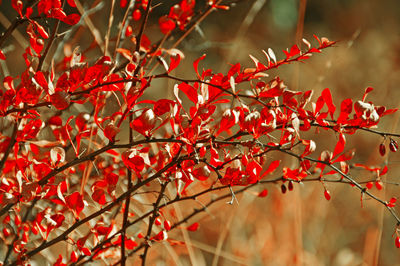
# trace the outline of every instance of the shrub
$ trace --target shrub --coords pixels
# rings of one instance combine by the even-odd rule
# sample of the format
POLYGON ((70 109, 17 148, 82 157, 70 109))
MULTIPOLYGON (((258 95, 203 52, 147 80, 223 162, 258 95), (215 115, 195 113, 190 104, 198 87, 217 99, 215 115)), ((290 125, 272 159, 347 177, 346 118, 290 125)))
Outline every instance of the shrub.
MULTIPOLYGON (((374 194, 374 188, 381 189, 388 167, 351 163, 356 151, 346 147, 348 135, 357 135, 360 131, 381 136, 384 140, 379 148, 380 155, 397 151, 399 134, 379 131, 377 127, 382 118, 397 111, 366 100, 373 88, 368 87, 358 99, 342 99, 337 109, 330 89, 326 88, 317 96, 310 90, 291 90, 280 77, 270 78, 268 73, 287 64, 302 62, 325 49, 334 46, 336 42, 315 36, 312 42, 305 39, 285 50, 281 60, 271 48, 266 50, 262 59, 250 56, 254 64, 248 67, 236 62, 224 73, 204 67, 205 54, 193 62, 193 70, 184 71, 191 79, 173 75, 184 58, 185 51, 178 50, 179 45, 212 11, 225 12, 230 7, 219 0, 200 3, 184 0, 175 4, 159 1, 170 9, 162 14, 157 13, 156 4, 150 0, 112 1, 107 30, 100 32, 94 27, 89 15, 97 7, 82 6, 80 1, 43 0, 37 1, 11 0, 16 17, 0 38, 0 59, 11 65, 15 59, 7 54, 6 43, 11 44, 11 35, 16 28, 25 28, 30 45, 21 52, 25 64, 20 71, 4 77, 0 98, 2 170, 0 196, 2 222, 1 247, 4 265, 23 264, 39 260, 37 254, 49 250, 59 253, 54 261, 47 261, 56 265, 83 264, 94 261, 124 265, 130 256, 138 256, 145 265, 149 248, 157 249, 157 242, 167 242, 172 245, 185 244, 168 237, 178 228, 189 231, 199 230, 198 214, 206 212, 211 205, 223 201, 236 205, 236 195, 257 187, 257 197, 265 197, 269 193, 264 184, 279 184, 283 193, 293 190, 294 184, 309 181, 320 182, 324 199, 332 200, 327 183, 344 183, 352 186, 361 193, 361 199, 370 198, 385 206, 396 222, 400 221, 395 211, 396 197, 380 198, 374 194), (82 46, 87 39, 78 32, 86 27, 96 39, 85 52, 71 46, 74 38, 82 38, 82 46), (337 141, 326 150, 318 150, 320 130, 337 136, 337 141), (208 202, 202 200, 201 206, 180 214, 174 212, 173 206, 186 202, 194 202, 209 195, 208 202), (371 172, 369 179, 360 181, 354 174, 356 167, 371 172), (158 88, 157 80, 171 80, 175 86, 158 88), (296 158, 296 167, 290 167, 283 162, 286 157, 296 158), (116 24, 114 14, 116 9, 123 9, 124 15, 116 24), (158 19, 158 27, 154 29, 154 18, 158 19), (65 49, 64 57, 57 46, 65 49), (147 92, 156 89, 157 96, 147 92), (61 252, 55 248, 61 246, 66 250, 61 252)), ((400 247, 396 229, 395 244, 400 247)))

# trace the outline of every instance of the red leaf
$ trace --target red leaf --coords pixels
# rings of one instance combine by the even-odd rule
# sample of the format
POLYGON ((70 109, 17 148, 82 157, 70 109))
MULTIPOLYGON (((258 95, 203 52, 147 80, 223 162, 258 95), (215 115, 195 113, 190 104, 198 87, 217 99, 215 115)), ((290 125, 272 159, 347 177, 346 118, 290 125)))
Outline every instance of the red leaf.
POLYGON ((35 73, 34 78, 37 83, 44 88, 47 89, 48 87, 47 81, 44 75, 41 71, 39 71, 35 73))
POLYGON ((113 173, 109 173, 108 175, 107 173, 105 180, 106 178, 106 182, 110 185, 116 185, 118 183, 119 177, 117 174, 113 173))
POLYGON ((168 112, 170 112, 171 108, 171 104, 172 106, 174 103, 174 101, 166 99, 161 99, 154 103, 154 111, 155 115, 160 116, 168 112))
POLYGON ((78 260, 78 256, 76 252, 77 251, 72 251, 71 254, 70 262, 76 262, 78 260))
POLYGON ((399 109, 396 108, 394 109, 389 109, 384 111, 381 116, 382 117, 386 115, 388 115, 394 113, 399 109))
POLYGON ((168 231, 171 229, 171 223, 167 220, 165 220, 163 224, 164 225, 164 229, 168 231))
POLYGON ((160 241, 168 239, 168 235, 166 231, 160 231, 158 234, 151 238, 151 240, 160 241))
POLYGON ((198 66, 199 62, 205 58, 206 56, 206 54, 203 54, 203 55, 194 61, 193 66, 198 78, 201 79, 201 75, 200 77, 198 70, 198 66))
POLYGON ((103 205, 107 202, 106 199, 105 195, 104 190, 100 189, 96 189, 93 193, 92 195, 92 199, 101 205, 103 205))
POLYGON ((84 247, 79 250, 86 256, 90 256, 91 254, 91 252, 88 248, 84 247))
POLYGON ((107 137, 110 141, 114 141, 115 139, 115 137, 120 131, 121 130, 112 123, 109 123, 104 129, 104 133, 105 137, 107 137))
POLYGON ((59 110, 63 110, 69 107, 70 103, 70 95, 64 91, 56 91, 54 94, 50 95, 50 101, 54 107, 58 109, 59 110))
POLYGON ((330 192, 327 190, 325 190, 324 193, 324 195, 327 201, 328 199, 328 202, 331 198, 330 192))
POLYGON ((121 8, 125 8, 128 3, 128 0, 120 0, 120 6, 121 8))
POLYGON ((145 165, 144 158, 138 155, 135 155, 135 151, 131 150, 127 150, 121 155, 123 163, 129 168, 133 170, 137 173, 139 173, 144 169, 145 165))
POLYGON ((259 97, 271 98, 281 96, 283 93, 283 89, 279 87, 275 87, 261 92, 259 95, 259 97))
POLYGON ((379 175, 380 176, 382 176, 386 174, 388 170, 388 168, 386 164, 383 169, 380 170, 379 175))
POLYGON ((172 31, 175 27, 176 25, 174 21, 166 15, 159 17, 159 25, 160 29, 163 34, 167 34, 172 31))
POLYGON ((40 35, 43 39, 48 39, 49 37, 49 36, 45 29, 39 24, 35 21, 34 21, 37 28, 37 30, 40 35))
POLYGON ((388 207, 393 207, 391 208, 395 207, 395 204, 397 200, 396 198, 392 197, 388 203, 387 204, 388 207))
POLYGON ((266 197, 268 195, 268 191, 269 190, 265 189, 259 193, 258 196, 259 197, 266 197))
POLYGON ((299 54, 300 54, 301 51, 300 50, 297 45, 293 45, 290 50, 290 52, 285 51, 287 50, 282 51, 286 54, 286 58, 288 59, 299 54))
POLYGON ((168 69, 168 73, 169 73, 179 65, 181 58, 179 54, 175 54, 170 57, 170 61, 171 61, 168 69))
POLYGON ((42 50, 44 46, 44 41, 42 39, 38 38, 30 38, 30 44, 33 49, 36 53, 37 54, 39 55, 42 50))
POLYGON ((268 168, 267 169, 262 175, 260 179, 276 170, 276 169, 279 165, 281 161, 282 160, 274 160, 276 161, 271 162, 268 168))
POLYGON ((354 157, 355 153, 355 149, 351 149, 344 153, 339 156, 337 156, 339 157, 332 162, 332 163, 341 162, 347 161, 352 159, 354 157))
POLYGON ((336 145, 333 153, 331 158, 333 159, 334 158, 341 153, 344 149, 344 147, 346 142, 345 137, 343 133, 340 133, 339 138, 339 139, 336 145))
POLYGON ((137 246, 138 246, 137 242, 134 241, 134 240, 127 238, 125 240, 125 246, 128 250, 132 250, 133 249, 137 246))
POLYGON ((371 87, 367 87, 365 90, 362 100, 364 103, 366 98, 366 97, 368 93, 372 91, 374 89, 371 87))
POLYGON ((71 14, 69 15, 65 18, 63 20, 66 24, 73 25, 77 24, 80 20, 80 15, 78 14, 71 14))
POLYGON ((349 98, 342 101, 340 109, 340 114, 338 119, 337 122, 339 124, 346 122, 347 119, 349 115, 352 111, 352 108, 353 104, 352 99, 349 98))
POLYGON ((140 10, 139 9, 135 9, 132 13, 132 17, 134 21, 139 21, 141 17, 141 15, 142 15, 140 10))
POLYGON ((197 90, 193 87, 186 83, 182 83, 178 85, 178 88, 183 92, 184 92, 189 99, 190 100, 194 103, 196 104, 198 101, 198 99, 197 90))
POLYGON ((375 185, 378 190, 381 190, 383 187, 383 185, 381 181, 377 181, 376 180, 375 185))
POLYGON ((75 1, 73 0, 67 0, 67 3, 72 7, 76 7, 75 1))
POLYGON ((61 254, 60 254, 58 258, 54 264, 54 266, 65 266, 68 265, 62 262, 63 258, 61 254))
POLYGON ((366 185, 367 190, 368 189, 372 189, 373 185, 373 182, 367 182, 366 185))
POLYGON ((199 227, 199 224, 200 223, 196 222, 186 228, 188 231, 197 231, 199 227))
POLYGON ((332 98, 330 90, 327 88, 322 91, 322 94, 321 94, 328 108, 331 117, 333 120, 333 116, 336 108, 332 101, 332 98))
POLYGON ((66 197, 65 196, 66 202, 68 207, 75 212, 78 217, 80 213, 84 208, 84 204, 82 195, 78 192, 74 192, 74 193, 66 197))

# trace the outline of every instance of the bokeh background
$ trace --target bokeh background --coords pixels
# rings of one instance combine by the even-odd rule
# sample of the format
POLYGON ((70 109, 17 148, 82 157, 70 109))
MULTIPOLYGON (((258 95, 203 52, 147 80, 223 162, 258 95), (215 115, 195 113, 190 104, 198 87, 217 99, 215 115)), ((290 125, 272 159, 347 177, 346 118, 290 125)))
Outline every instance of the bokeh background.
MULTIPOLYGON (((323 36, 339 42, 335 46, 302 63, 284 66, 270 73, 271 78, 278 75, 294 90, 315 90, 315 95, 325 88, 330 88, 337 107, 344 98, 361 99, 365 88, 369 86, 376 89, 367 97, 376 104, 393 108, 400 107, 400 2, 396 0, 335 0, 304 1, 296 0, 237 0, 228 2, 232 4, 231 10, 214 12, 177 48, 185 52, 185 59, 173 75, 185 77, 194 77, 191 65, 194 59, 206 53, 204 66, 222 72, 229 68, 229 64, 239 62, 250 67, 252 63, 248 55, 263 58, 262 49, 272 48, 278 57, 284 57, 281 51, 305 38, 315 43, 312 35, 323 36)), ((200 222, 200 229, 194 233, 181 230, 170 234, 170 238, 185 241, 187 245, 156 244, 150 251, 149 263, 156 265, 333 265, 341 266, 360 265, 400 265, 400 250, 394 246, 395 221, 382 206, 367 198, 361 201, 360 192, 348 185, 336 184, 327 184, 332 196, 330 201, 325 200, 322 185, 317 182, 307 182, 295 185, 293 191, 281 194, 280 184, 260 186, 237 196, 239 204, 227 205, 224 200, 190 221, 200 222), (255 195, 266 187, 269 192, 268 197, 260 198, 255 195)), ((348 137, 346 149, 357 148, 357 154, 353 162, 380 165, 388 164, 390 170, 386 177, 384 189, 380 191, 373 189, 373 193, 385 199, 399 196, 399 153, 388 153, 384 158, 378 154, 378 145, 384 140, 376 135, 361 133, 348 137)), ((21 48, 24 42, 24 33, 22 27, 15 34, 17 42, 9 43, 6 52, 15 58, 15 64, 2 67, 2 77, 19 71, 24 65, 21 55, 21 48)), ((87 9, 102 2, 102 7, 95 11, 91 18, 96 28, 104 35, 106 31, 111 1, 80 1, 87 9)), ((83 26, 66 45, 71 47, 80 46, 89 62, 91 58, 97 58, 99 51, 89 49, 94 37, 83 26)), ((15 13, 9 6, 11 2, 3 0, 0 6, 2 32, 15 13)), ((317 141, 318 150, 333 149, 336 141, 335 135, 323 132, 317 141)), ((380 130, 390 132, 400 132, 398 124, 399 116, 395 114, 384 118, 380 130)), ((148 92, 147 97, 156 98, 172 88, 173 82, 165 82, 148 92)), ((206 202, 211 196, 198 198, 198 202, 178 206, 174 211, 183 213, 206 202)), ((150 18, 149 37, 157 39, 158 28, 156 19, 150 18)), ((369 173, 352 169, 352 174, 360 181, 374 177, 369 173)), ((158 7, 153 14, 164 14, 175 1, 165 1, 169 3, 158 7)), ((123 10, 115 10, 115 21, 123 16, 123 10)), ((289 159, 282 158, 288 166, 296 164, 289 159)), ((140 261, 133 257, 130 262, 133 266, 140 261)), ((190 186, 188 192, 198 190, 198 186, 190 186)), ((68 49, 62 49, 61 57, 68 53, 68 49)))
MULTIPOLYGON (((228 12, 216 12, 201 26, 207 41, 195 36, 184 44, 185 48, 201 53, 204 48, 208 48, 208 62, 225 69, 232 63, 238 61, 252 65, 248 53, 262 59, 261 49, 272 48, 277 55, 283 56, 282 50, 299 41, 299 37, 313 40, 312 35, 323 36, 338 42, 335 48, 329 49, 302 64, 284 66, 270 76, 279 75, 289 87, 300 90, 313 89, 316 96, 323 88, 330 88, 337 106, 345 98, 361 99, 364 89, 369 86, 376 88, 367 98, 377 104, 393 108, 399 107, 400 79, 400 30, 400 1, 373 1, 369 0, 329 1, 266 0, 262 1, 240 1, 228 12)), ((200 256, 206 257, 206 264, 221 265, 320 265, 400 265, 400 251, 394 244, 395 221, 381 206, 366 198, 361 202, 361 194, 356 190, 347 185, 327 184, 333 198, 328 203, 323 196, 322 184, 305 183, 304 185, 295 185, 294 191, 283 195, 279 185, 267 187, 270 194, 265 198, 257 198, 249 192, 239 196, 239 204, 232 206, 222 204, 214 209, 215 218, 205 214, 201 230, 194 237, 200 256), (200 249, 205 243, 210 250, 200 249)), ((390 170, 385 181, 399 183, 399 155, 392 153, 382 158, 378 152, 378 145, 383 141, 380 137, 362 133, 348 138, 347 148, 357 148, 357 154, 353 162, 381 165, 388 163, 390 170)), ((391 132, 399 132, 398 115, 383 119, 381 130, 391 132)), ((383 191, 372 190, 381 197, 399 196, 399 186, 386 184, 383 191)), ((320 149, 333 147, 337 140, 331 135, 324 135, 317 143, 320 149)), ((369 173, 353 170, 352 174, 359 180, 372 177, 369 173)))

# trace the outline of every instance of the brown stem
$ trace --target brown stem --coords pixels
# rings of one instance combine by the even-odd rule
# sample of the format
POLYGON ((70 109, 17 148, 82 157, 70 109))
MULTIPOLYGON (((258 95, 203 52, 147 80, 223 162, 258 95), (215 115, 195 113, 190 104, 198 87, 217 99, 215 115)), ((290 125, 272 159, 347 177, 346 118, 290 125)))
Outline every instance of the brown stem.
POLYGON ((146 246, 145 246, 143 254, 141 255, 142 263, 140 263, 144 266, 146 263, 146 259, 148 251, 148 250, 150 246, 148 243, 150 243, 150 237, 152 232, 152 228, 156 219, 159 215, 158 216, 158 212, 160 208, 160 203, 164 196, 164 193, 166 188, 168 184, 168 182, 166 182, 161 185, 161 189, 158 197, 156 201, 153 205, 154 206, 153 208, 152 215, 150 216, 148 228, 145 238, 145 240, 146 246))
MULTIPOLYGON (((19 238, 19 237, 18 233, 16 233, 12 241, 8 246, 7 248, 7 252, 3 262, 5 266, 6 264, 7 266, 8 260, 9 258, 13 249, 15 243, 19 238)), ((23 216, 22 223, 23 223, 27 221, 30 213, 38 201, 37 197, 36 199, 34 199, 32 203, 29 207, 25 213, 24 218, 23 216)))
POLYGON ((7 149, 6 149, 2 159, 0 162, 0 170, 1 172, 3 168, 13 147, 16 142, 16 137, 18 129, 18 122, 15 122, 14 124, 12 133, 9 145, 8 145, 7 149))
MULTIPOLYGON (((121 235, 121 266, 125 266, 126 262, 125 244, 126 232, 128 222, 128 218, 130 203, 130 195, 132 194, 129 194, 125 201, 125 208, 123 216, 122 230, 121 235)), ((127 175, 128 181, 128 192, 132 187, 132 171, 129 167, 128 170, 128 177, 127 175)), ((133 142, 133 132, 131 127, 129 127, 129 142, 133 142)), ((131 122, 133 118, 131 113, 129 116, 129 125, 131 122)))
POLYGON ((56 37, 58 30, 60 22, 60 20, 56 20, 54 28, 51 35, 49 39, 49 41, 46 47, 44 52, 40 58, 39 61, 36 72, 37 71, 41 71, 43 66, 43 64, 56 37))
MULTIPOLYGON (((55 169, 41 179, 38 183, 40 186, 44 186, 50 178, 67 169, 73 166, 89 160, 94 160, 96 156, 97 156, 109 150, 120 148, 130 148, 130 147, 146 143, 174 142, 181 143, 183 142, 179 140, 169 139, 145 139, 127 144, 110 144, 81 158, 76 158, 62 166, 55 169)), ((3 207, 0 211, 0 217, 9 211, 11 207, 12 207, 17 203, 11 203, 3 207)))
POLYGON ((145 27, 147 23, 149 15, 152 2, 152 0, 149 0, 147 4, 146 10, 145 11, 145 15, 140 27, 140 29, 138 34, 136 37, 136 46, 135 51, 138 52, 139 52, 141 43, 141 39, 144 32, 145 27))
POLYGON ((10 26, 9 26, 5 32, 4 31, 0 37, 0 47, 2 46, 5 41, 12 33, 18 26, 27 21, 27 19, 21 18, 18 18, 14 19, 10 26))
MULTIPOLYGON (((34 249, 26 253, 26 258, 28 259, 45 249, 56 244, 61 241, 65 241, 70 233, 82 225, 89 221, 110 210, 114 207, 118 205, 131 194, 143 186, 160 177, 166 171, 172 167, 186 159, 185 157, 176 157, 169 163, 156 173, 150 177, 146 179, 139 182, 129 190, 122 194, 110 204, 96 212, 95 212, 88 216, 76 222, 57 237, 49 241, 46 240, 40 245, 34 249)), ((17 265, 17 261, 15 261, 9 265, 17 265)))

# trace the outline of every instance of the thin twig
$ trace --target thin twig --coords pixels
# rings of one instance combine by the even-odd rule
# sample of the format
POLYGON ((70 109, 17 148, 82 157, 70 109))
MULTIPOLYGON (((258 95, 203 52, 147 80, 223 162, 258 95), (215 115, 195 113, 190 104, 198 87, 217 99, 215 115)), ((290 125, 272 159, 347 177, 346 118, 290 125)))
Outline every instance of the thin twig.
MULTIPOLYGON (((75 222, 73 225, 68 228, 61 234, 55 238, 49 241, 45 240, 37 247, 30 251, 26 253, 26 258, 28 259, 45 249, 56 244, 57 243, 66 239, 70 233, 74 231, 79 227, 89 221, 110 210, 114 207, 118 205, 132 193, 145 185, 158 178, 165 172, 171 168, 185 159, 184 157, 178 157, 173 160, 156 173, 146 179, 139 182, 135 185, 129 190, 122 194, 111 203, 99 210, 99 211, 95 212, 88 216, 80 220, 75 222)), ((15 261, 9 265, 17 265, 17 261, 15 261)))
MULTIPOLYGON (((44 63, 46 58, 55 39, 57 34, 60 22, 60 20, 56 20, 54 28, 50 37, 47 45, 44 52, 41 56, 36 70, 37 72, 42 70, 43 64, 44 63)), ((64 5, 64 0, 63 3, 64 5)))
MULTIPOLYGON (((145 238, 145 243, 150 243, 151 239, 150 238, 152 232, 152 228, 157 217, 159 216, 158 213, 160 207, 160 203, 164 196, 164 193, 166 188, 169 183, 170 182, 165 182, 161 185, 161 189, 156 201, 153 205, 153 210, 149 220, 148 229, 145 238)), ((143 254, 141 255, 142 263, 140 263, 144 266, 146 263, 146 259, 148 251, 148 250, 150 246, 149 244, 145 246, 143 254)))
MULTIPOLYGON (((125 244, 126 232, 128 221, 128 217, 130 205, 130 194, 126 197, 125 204, 125 208, 123 216, 122 230, 121 235, 121 265, 124 266, 126 263, 125 244)), ((132 187, 132 171, 129 167, 128 170, 128 176, 127 174, 128 182, 128 192, 132 187)), ((133 142, 133 132, 131 127, 129 127, 129 142, 133 142)), ((133 118, 131 113, 129 116, 129 122, 130 124, 133 118)))
POLYGON ((12 135, 11 135, 9 144, 7 147, 7 148, 4 153, 3 157, 0 162, 0 170, 1 172, 3 168, 13 147, 16 142, 16 137, 18 130, 18 123, 16 120, 13 127, 12 135))

